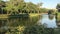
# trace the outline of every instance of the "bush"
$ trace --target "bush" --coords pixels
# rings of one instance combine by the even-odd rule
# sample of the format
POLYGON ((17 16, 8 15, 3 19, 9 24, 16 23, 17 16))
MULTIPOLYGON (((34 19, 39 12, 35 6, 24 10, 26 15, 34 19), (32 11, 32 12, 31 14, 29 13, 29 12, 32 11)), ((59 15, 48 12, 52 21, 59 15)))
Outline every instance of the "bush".
POLYGON ((53 33, 54 29, 50 28, 44 28, 44 26, 34 25, 35 26, 26 27, 24 31, 22 32, 25 34, 53 34, 54 32, 53 33))

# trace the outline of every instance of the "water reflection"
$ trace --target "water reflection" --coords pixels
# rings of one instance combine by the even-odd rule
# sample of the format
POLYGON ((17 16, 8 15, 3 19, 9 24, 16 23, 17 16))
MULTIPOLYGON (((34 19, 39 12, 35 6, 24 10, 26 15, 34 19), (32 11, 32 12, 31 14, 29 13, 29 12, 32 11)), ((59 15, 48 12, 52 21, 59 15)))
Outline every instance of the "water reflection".
MULTIPOLYGON (((38 24, 37 23, 37 21, 40 23, 38 23, 40 26, 41 24, 45 26, 43 27, 52 28, 56 28, 57 27, 56 22, 55 16, 54 15, 50 15, 44 14, 40 16, 28 17, 27 19, 26 17, 18 18, 10 18, 4 19, 0 19, 0 32, 5 32, 9 31, 10 32, 18 30, 19 31, 23 31, 25 27, 29 29, 29 27, 30 27, 34 26, 35 27, 34 25, 38 24), (15 27, 16 27, 16 28, 15 29, 15 27), (17 29, 17 27, 18 27, 18 28, 17 29)), ((37 30, 39 27, 37 29, 37 26, 36 26, 37 30)), ((41 27, 42 27, 43 26, 41 26, 41 27)), ((28 30, 27 29, 27 31, 28 31, 28 30)), ((34 28, 33 28, 33 29, 34 29, 34 28)))
POLYGON ((52 20, 53 19, 55 19, 55 15, 50 14, 49 13, 48 18, 52 20))
POLYGON ((57 27, 56 22, 55 16, 54 15, 50 15, 44 14, 43 16, 42 14, 42 19, 38 21, 41 23, 46 27, 49 28, 56 28, 57 27))
POLYGON ((22 17, 22 18, 7 18, 7 19, 0 19, 0 32, 6 32, 7 30, 12 28, 13 29, 14 27, 24 26, 24 27, 31 26, 35 25, 40 18, 40 16, 36 16, 36 17, 29 17, 27 18, 25 17, 26 18, 22 17), (13 27, 13 28, 12 27, 13 27))

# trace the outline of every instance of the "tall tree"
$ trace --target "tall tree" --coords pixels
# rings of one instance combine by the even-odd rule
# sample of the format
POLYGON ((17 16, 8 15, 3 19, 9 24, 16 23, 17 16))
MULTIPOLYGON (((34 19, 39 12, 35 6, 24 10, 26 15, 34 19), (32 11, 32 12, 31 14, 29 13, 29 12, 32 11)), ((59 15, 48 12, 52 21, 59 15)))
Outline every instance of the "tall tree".
POLYGON ((40 9, 43 3, 38 3, 37 5, 38 9, 38 13, 40 13, 40 9))
POLYGON ((27 3, 23 1, 25 0, 11 0, 8 2, 6 2, 6 6, 5 9, 7 10, 7 14, 10 14, 14 12, 16 15, 17 11, 19 13, 23 13, 21 12, 26 13, 35 12, 33 13, 40 11, 40 8, 39 7, 43 4, 41 3, 37 5, 32 3, 33 2, 29 2, 27 3), (41 4, 41 5, 40 6, 40 4, 41 4))
POLYGON ((5 2, 0 0, 0 13, 3 14, 3 10, 5 6, 6 8, 5 3, 5 2))
POLYGON ((14 13, 18 12, 18 4, 19 6, 21 1, 22 3, 22 0, 10 0, 10 1, 6 3, 7 8, 6 6, 7 13, 11 13, 10 14, 14 12, 14 13))

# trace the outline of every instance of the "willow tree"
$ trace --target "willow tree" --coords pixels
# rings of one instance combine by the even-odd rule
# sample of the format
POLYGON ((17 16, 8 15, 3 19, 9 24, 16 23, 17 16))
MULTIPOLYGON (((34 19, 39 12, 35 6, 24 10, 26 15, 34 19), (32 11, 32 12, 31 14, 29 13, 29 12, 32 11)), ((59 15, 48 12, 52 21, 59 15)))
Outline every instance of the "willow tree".
POLYGON ((17 13, 19 8, 18 8, 20 5, 22 1, 23 0, 10 0, 10 1, 6 3, 6 5, 5 9, 7 10, 7 14, 10 14, 14 12, 16 14, 17 13))
POLYGON ((19 13, 23 13, 25 11, 24 9, 26 6, 26 2, 25 4, 24 0, 21 1, 21 0, 20 1, 18 4, 18 11, 19 13))
POLYGON ((0 11, 3 15, 3 10, 5 6, 5 2, 0 0, 0 11))
POLYGON ((21 12, 28 13, 29 13, 34 10, 36 9, 34 8, 38 7, 34 4, 30 2, 26 3, 27 2, 20 2, 19 6, 18 4, 18 8, 19 8, 21 12))
POLYGON ((1 3, 2 0, 0 0, 1 3))
MULTIPOLYGON (((7 10, 7 14, 10 14, 14 12, 15 14, 18 13, 23 13, 21 12, 25 13, 29 13, 34 12, 34 13, 39 11, 38 8, 39 10, 38 6, 39 7, 38 5, 31 3, 33 2, 29 2, 27 3, 23 1, 25 0, 11 0, 7 2, 6 1, 6 5, 5 9, 7 10)), ((40 4, 39 3, 39 5, 40 5, 40 4)))
POLYGON ((37 10, 37 5, 32 3, 29 3, 28 6, 30 6, 31 11, 35 13, 37 11, 36 8, 37 10))
POLYGON ((25 8, 28 13, 35 13, 36 12, 38 7, 36 6, 38 5, 31 3, 33 2, 28 2, 27 4, 26 2, 26 7, 25 8))
POLYGON ((28 13, 39 13, 40 9, 40 8, 42 5, 42 3, 37 4, 31 3, 33 2, 28 2, 27 4, 26 2, 26 7, 25 8, 28 13))
POLYGON ((1 6, 1 0, 0 1, 0 13, 2 11, 1 6))
POLYGON ((21 2, 21 5, 20 3, 19 8, 23 11, 21 12, 25 11, 27 13, 32 13, 33 12, 34 13, 40 11, 38 10, 39 8, 37 7, 41 7, 31 2, 21 2))
POLYGON ((9 13, 13 11, 11 11, 12 9, 12 7, 14 7, 12 3, 10 1, 6 3, 6 5, 5 9, 7 10, 7 14, 11 14, 9 13))
POLYGON ((16 7, 14 5, 12 1, 8 1, 10 2, 6 2, 6 6, 5 9, 7 10, 7 14, 11 14, 13 11, 13 9, 14 11, 16 7))
POLYGON ((38 8, 37 9, 38 13, 40 13, 41 7, 43 3, 38 3, 37 6, 38 8))

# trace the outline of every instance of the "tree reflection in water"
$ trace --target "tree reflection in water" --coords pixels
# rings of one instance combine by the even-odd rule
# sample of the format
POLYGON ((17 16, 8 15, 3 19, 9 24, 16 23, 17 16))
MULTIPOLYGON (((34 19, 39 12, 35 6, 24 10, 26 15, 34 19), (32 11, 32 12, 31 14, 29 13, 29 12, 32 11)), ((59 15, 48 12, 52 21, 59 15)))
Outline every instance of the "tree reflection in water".
POLYGON ((26 18, 22 17, 22 18, 7 18, 7 19, 0 19, 0 21, 2 24, 0 28, 6 26, 7 27, 7 30, 6 30, 3 28, 4 30, 2 30, 0 29, 1 34, 2 33, 5 32, 5 33, 8 33, 11 32, 10 34, 11 34, 14 32, 16 33, 18 31, 20 32, 21 31, 22 32, 24 30, 25 27, 29 27, 29 26, 32 26, 36 24, 38 20, 40 19, 40 16, 36 16, 36 17, 29 17, 27 18, 25 17, 26 18), (22 30, 21 30, 22 27, 22 30), (3 26, 3 25, 5 25, 3 26), (12 32, 12 31, 14 31, 12 32), (23 27, 22 26, 23 26, 23 27), (2 32, 1 32, 2 31, 2 32))
POLYGON ((48 16, 51 21, 55 16, 51 14, 48 15, 48 16))

